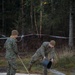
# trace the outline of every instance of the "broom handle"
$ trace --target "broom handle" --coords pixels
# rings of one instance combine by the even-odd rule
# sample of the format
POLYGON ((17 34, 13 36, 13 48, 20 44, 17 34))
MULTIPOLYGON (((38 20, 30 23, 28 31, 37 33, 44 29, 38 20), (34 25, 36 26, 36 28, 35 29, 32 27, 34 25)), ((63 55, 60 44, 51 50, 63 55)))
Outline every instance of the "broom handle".
POLYGON ((18 57, 24 67, 29 75, 31 74, 29 72, 22 60, 18 54, 18 57))

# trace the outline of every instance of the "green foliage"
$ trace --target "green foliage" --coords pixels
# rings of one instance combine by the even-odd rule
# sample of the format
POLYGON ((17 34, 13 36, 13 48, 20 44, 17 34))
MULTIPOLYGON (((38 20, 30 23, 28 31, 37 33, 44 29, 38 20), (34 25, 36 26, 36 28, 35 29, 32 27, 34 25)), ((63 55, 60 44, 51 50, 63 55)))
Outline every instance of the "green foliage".
MULTIPOLYGON (((70 4, 70 0, 43 0, 43 6, 41 8, 40 4, 40 0, 23 0, 23 4, 21 2, 21 0, 11 0, 13 1, 9 0, 11 1, 7 0, 4 0, 4 13, 3 12, 1 8, 0 12, 1 10, 0 15, 0 23, 1 25, 0 30, 1 33, 2 29, 6 30, 7 31, 3 31, 5 32, 3 33, 8 35, 9 33, 7 32, 12 30, 13 29, 17 29, 17 27, 20 32, 22 31, 22 22, 23 20, 24 29, 24 33, 26 34, 33 31, 34 34, 36 30, 34 29, 36 29, 35 26, 34 16, 34 12, 35 10, 36 19, 36 23, 38 26, 37 25, 39 31, 40 29, 40 19, 39 21, 40 17, 40 10, 43 11, 43 16, 42 29, 42 33, 54 35, 60 35, 59 32, 61 32, 62 36, 68 36, 68 32, 69 24, 68 26, 69 20, 69 14, 70 4), (32 30, 31 17, 31 5, 32 7, 32 15, 33 19, 32 20, 33 24, 33 28, 32 30), (23 9, 24 13, 22 18, 21 12, 22 13, 21 7, 22 9, 22 4, 23 6, 23 9), (2 21, 3 13, 4 15, 4 28, 2 22, 2 21), (45 1, 46 3, 45 5, 44 3, 45 1)), ((75 13, 74 7, 75 9, 75 1, 73 1, 73 20, 75 20, 75 15, 74 11, 75 13)), ((0 6, 2 6, 2 1, 0 1, 0 6)), ((74 23, 75 25, 75 22, 74 23)), ((75 29, 75 26, 74 27, 75 29)))
POLYGON ((55 68, 56 67, 62 70, 67 71, 65 70, 72 71, 75 67, 75 56, 71 56, 73 57, 63 57, 58 60, 59 61, 55 64, 55 68))
POLYGON ((1 60, 0 62, 0 66, 6 66, 6 62, 3 61, 5 60, 1 60))
MULTIPOLYGON (((70 72, 75 69, 75 56, 74 55, 72 56, 65 56, 61 58, 56 62, 58 63, 53 64, 54 68, 55 68, 62 71, 69 72, 70 72)), ((43 66, 39 64, 39 61, 37 62, 32 66, 32 70, 31 73, 40 73, 38 74, 43 73, 43 66)), ((20 56, 26 67, 28 68, 29 63, 32 55, 33 55, 33 53, 29 53, 24 56, 20 56)), ((17 58, 17 66, 18 64, 17 68, 17 72, 23 73, 27 73, 22 64, 20 60, 17 58)), ((6 67, 7 65, 7 63, 5 59, 3 58, 5 57, 0 57, 0 67, 6 67)), ((68 72, 67 75, 69 75, 68 72)))

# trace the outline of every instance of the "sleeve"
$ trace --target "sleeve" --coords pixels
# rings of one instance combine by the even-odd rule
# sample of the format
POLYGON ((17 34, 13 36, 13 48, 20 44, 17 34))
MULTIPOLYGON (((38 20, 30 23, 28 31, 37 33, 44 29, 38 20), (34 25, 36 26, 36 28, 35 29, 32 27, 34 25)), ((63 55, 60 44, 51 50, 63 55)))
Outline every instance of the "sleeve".
POLYGON ((51 58, 55 59, 55 54, 56 56, 55 52, 55 48, 53 48, 50 54, 50 58, 53 59, 51 58))
POLYGON ((41 46, 41 51, 42 57, 45 57, 45 49, 44 42, 41 46))
POLYGON ((15 54, 18 54, 18 49, 16 41, 13 41, 13 50, 15 54))

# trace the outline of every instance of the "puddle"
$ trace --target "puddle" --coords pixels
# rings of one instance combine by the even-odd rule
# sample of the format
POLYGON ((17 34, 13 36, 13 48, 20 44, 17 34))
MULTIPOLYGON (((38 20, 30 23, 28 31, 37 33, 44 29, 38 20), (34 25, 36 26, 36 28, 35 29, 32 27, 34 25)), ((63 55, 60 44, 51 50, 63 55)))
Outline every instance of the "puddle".
POLYGON ((63 73, 53 69, 50 69, 50 71, 52 74, 53 75, 67 75, 63 73))

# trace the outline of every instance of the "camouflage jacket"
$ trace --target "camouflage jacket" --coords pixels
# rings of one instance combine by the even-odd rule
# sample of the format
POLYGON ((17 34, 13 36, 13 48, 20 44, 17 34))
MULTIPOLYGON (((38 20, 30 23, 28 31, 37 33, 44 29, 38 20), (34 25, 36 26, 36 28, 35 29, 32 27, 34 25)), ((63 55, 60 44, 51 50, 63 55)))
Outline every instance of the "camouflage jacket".
POLYGON ((54 48, 50 48, 49 43, 50 42, 44 42, 41 46, 36 52, 38 55, 43 57, 47 55, 48 55, 48 52, 50 54, 50 58, 55 58, 55 53, 54 48))
POLYGON ((17 45, 16 40, 17 39, 10 38, 9 37, 6 41, 4 46, 6 50, 6 53, 5 58, 9 59, 16 58, 18 53, 17 45))

